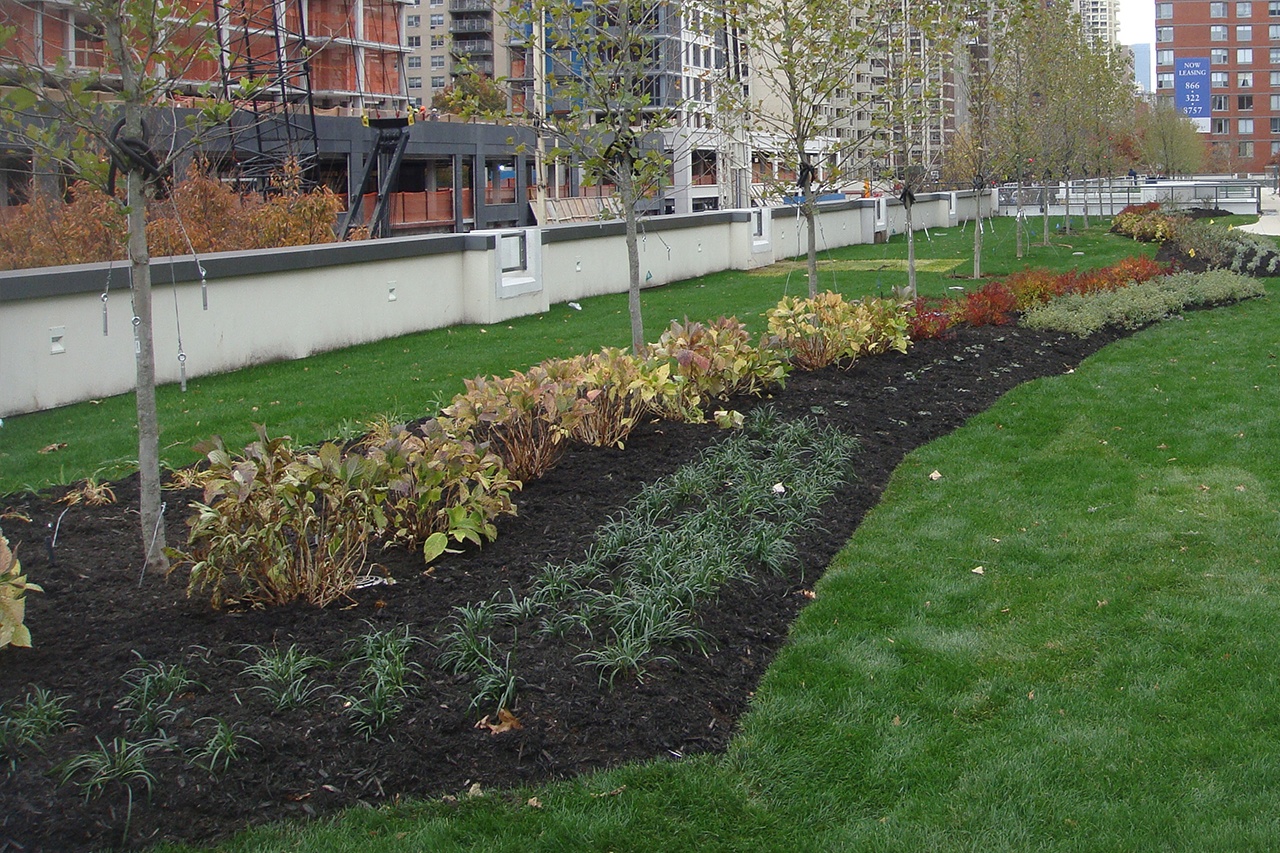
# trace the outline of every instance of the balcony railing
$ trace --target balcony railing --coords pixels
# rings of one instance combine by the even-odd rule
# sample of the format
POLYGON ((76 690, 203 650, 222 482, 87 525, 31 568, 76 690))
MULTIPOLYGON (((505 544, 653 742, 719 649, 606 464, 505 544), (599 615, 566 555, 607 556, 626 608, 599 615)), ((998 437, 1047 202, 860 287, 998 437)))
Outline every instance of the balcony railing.
POLYGON ((467 32, 480 32, 487 33, 492 32, 493 24, 491 20, 479 18, 453 19, 450 24, 450 31, 454 33, 467 32))
POLYGON ((492 11, 493 7, 491 0, 451 0, 449 7, 450 12, 483 12, 492 11))
POLYGON ((455 40, 452 44, 452 50, 454 54, 462 55, 487 54, 492 54, 494 51, 494 45, 492 40, 486 39, 469 39, 465 40, 455 40))

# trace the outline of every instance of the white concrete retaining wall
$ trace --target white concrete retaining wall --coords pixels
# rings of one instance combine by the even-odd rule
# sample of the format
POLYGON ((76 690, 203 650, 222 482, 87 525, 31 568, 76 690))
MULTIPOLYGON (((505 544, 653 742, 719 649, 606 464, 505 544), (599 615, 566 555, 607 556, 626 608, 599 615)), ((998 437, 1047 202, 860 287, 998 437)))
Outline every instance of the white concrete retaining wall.
MULTIPOLYGON (((550 305, 628 289, 628 273, 623 222, 415 237, 201 256, 204 284, 194 258, 158 259, 152 265, 157 379, 163 383, 179 381, 179 322, 189 378, 455 324, 488 324, 547 310, 550 305)), ((0 273, 0 418, 127 392, 136 383, 127 266, 120 262, 0 273)), ((745 211, 720 211, 643 220, 640 236, 642 282, 654 286, 726 269, 750 269, 803 253, 805 236, 792 207, 745 211)), ((822 205, 817 229, 819 249, 876 241, 877 233, 902 233, 905 213, 896 199, 860 199, 822 205)), ((991 196, 963 193, 920 196, 912 210, 917 227, 940 227, 990 212, 991 196)))

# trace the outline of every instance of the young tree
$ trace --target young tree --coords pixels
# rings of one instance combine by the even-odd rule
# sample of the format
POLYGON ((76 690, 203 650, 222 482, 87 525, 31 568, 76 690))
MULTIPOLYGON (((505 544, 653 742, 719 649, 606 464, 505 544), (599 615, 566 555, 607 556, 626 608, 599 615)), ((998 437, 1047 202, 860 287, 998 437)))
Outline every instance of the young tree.
POLYGON ((871 150, 883 167, 882 176, 894 181, 905 210, 907 250, 907 283, 894 288, 896 297, 910 299, 916 298, 915 238, 912 211, 914 200, 941 165, 946 120, 951 111, 955 45, 963 15, 960 5, 949 0, 922 0, 908 4, 899 0, 871 0, 866 6, 867 37, 873 42, 873 76, 884 80, 871 105, 871 124, 876 138, 871 150))
POLYGON ((767 188, 776 196, 800 195, 800 208, 806 223, 809 297, 817 295, 816 200, 824 191, 842 189, 851 182, 857 159, 853 154, 865 140, 856 133, 850 97, 858 68, 867 62, 870 44, 855 27, 861 4, 855 0, 728 0, 724 8, 726 31, 735 33, 749 56, 750 72, 730 66, 717 103, 722 126, 744 127, 754 141, 774 147, 791 179, 778 180, 762 175, 767 188))
POLYGON ((1154 171, 1167 175, 1193 173, 1203 169, 1207 158, 1206 141, 1188 117, 1171 104, 1159 103, 1139 114, 1138 129, 1142 160, 1154 171))
POLYGON ((72 177, 87 181, 116 197, 116 175, 123 177, 126 214, 135 342, 137 418, 139 447, 141 535, 147 570, 159 572, 167 570, 159 468, 159 428, 156 402, 150 259, 146 230, 146 206, 160 193, 183 147, 178 130, 192 145, 199 129, 223 122, 230 116, 230 103, 220 99, 180 122, 171 105, 180 80, 199 78, 217 65, 213 32, 201 9, 168 0, 72 0, 67 4, 74 26, 102 48, 90 66, 74 64, 69 54, 51 55, 55 44, 17 25, 34 20, 37 5, 5 0, 11 17, 0 52, 5 70, 4 115, 10 140, 72 177))
POLYGON ((512 30, 525 33, 526 63, 535 63, 541 90, 524 100, 524 108, 540 132, 549 136, 555 145, 548 155, 572 161, 581 168, 587 183, 614 185, 625 222, 629 281, 629 312, 633 350, 638 351, 645 345, 641 310, 638 223, 641 204, 668 182, 672 159, 665 153, 664 131, 674 126, 682 103, 673 79, 660 72, 679 63, 679 6, 666 0, 618 0, 614 2, 584 3, 579 0, 531 0, 511 12, 512 30))
MULTIPOLYGON (((956 68, 956 133, 949 147, 947 159, 953 181, 971 183, 975 192, 980 192, 989 185, 991 177, 999 169, 1001 148, 999 133, 1000 110, 1012 99, 1006 85, 1010 66, 1020 60, 1018 53, 1011 49, 1012 35, 1021 25, 1029 10, 1023 0, 989 0, 989 2, 971 7, 961 26, 956 68)), ((983 222, 980 214, 974 224, 974 246, 973 279, 980 279, 982 275, 983 222)), ((1021 246, 1020 230, 1017 243, 1021 246)))

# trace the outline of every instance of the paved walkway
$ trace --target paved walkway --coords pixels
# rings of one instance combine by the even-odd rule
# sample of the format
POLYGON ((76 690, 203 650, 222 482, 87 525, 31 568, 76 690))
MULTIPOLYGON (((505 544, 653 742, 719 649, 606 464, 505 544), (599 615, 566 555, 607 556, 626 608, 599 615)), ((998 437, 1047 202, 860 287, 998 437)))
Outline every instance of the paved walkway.
POLYGON ((1252 225, 1240 226, 1240 230, 1263 235, 1280 235, 1280 197, 1273 188, 1263 188, 1260 201, 1261 216, 1258 222, 1252 225))

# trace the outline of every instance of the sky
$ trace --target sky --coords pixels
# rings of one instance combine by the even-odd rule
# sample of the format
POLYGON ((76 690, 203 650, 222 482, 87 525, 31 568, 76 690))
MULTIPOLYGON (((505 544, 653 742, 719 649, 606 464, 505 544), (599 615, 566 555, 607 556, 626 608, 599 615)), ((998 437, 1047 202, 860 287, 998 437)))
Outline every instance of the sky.
POLYGON ((1119 19, 1119 39, 1122 44, 1128 45, 1154 42, 1154 0, 1120 0, 1119 19))

